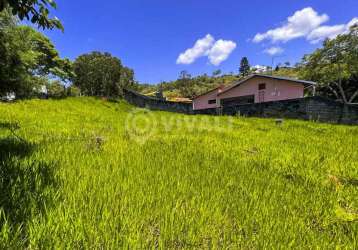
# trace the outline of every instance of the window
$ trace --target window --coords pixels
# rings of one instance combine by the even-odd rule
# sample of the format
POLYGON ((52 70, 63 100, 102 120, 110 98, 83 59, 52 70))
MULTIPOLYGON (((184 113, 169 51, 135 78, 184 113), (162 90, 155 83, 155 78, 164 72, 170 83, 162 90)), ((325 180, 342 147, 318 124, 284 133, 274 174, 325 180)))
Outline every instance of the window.
POLYGON ((209 99, 208 104, 216 104, 216 99, 212 99, 214 100, 210 100, 209 99))
POLYGON ((258 85, 258 89, 261 90, 265 90, 266 88, 266 84, 264 83, 262 83, 258 85))
POLYGON ((251 96, 243 96, 230 98, 226 98, 221 100, 223 106, 229 106, 242 105, 247 104, 254 103, 255 97, 254 95, 249 95, 251 96))

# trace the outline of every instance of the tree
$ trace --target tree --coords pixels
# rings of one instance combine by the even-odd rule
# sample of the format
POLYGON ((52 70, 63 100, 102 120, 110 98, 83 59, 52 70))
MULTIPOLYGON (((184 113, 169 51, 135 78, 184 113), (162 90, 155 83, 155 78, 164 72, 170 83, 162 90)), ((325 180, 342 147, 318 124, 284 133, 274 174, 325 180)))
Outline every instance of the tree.
POLYGON ((38 85, 44 83, 43 79, 50 75, 58 77, 56 72, 63 71, 70 74, 71 69, 64 65, 69 61, 62 60, 54 46, 48 38, 39 32, 28 26, 19 26, 16 19, 7 10, 0 13, 0 96, 10 92, 15 92, 18 97, 28 97, 34 94, 34 89, 38 89, 38 85))
POLYGON ((327 39, 323 44, 323 48, 318 49, 313 53, 304 57, 300 66, 300 77, 318 82, 318 93, 330 97, 335 97, 335 99, 347 104, 352 103, 358 100, 358 25, 356 25, 351 27, 349 33, 340 35, 333 39, 327 39))
POLYGON ((66 84, 68 84, 75 76, 73 70, 73 62, 66 58, 64 59, 57 57, 54 59, 55 63, 54 67, 49 70, 50 74, 51 74, 59 79, 66 84))
POLYGON ((220 75, 222 74, 220 73, 222 73, 220 69, 213 71, 212 75, 215 77, 216 77, 220 75))
POLYGON ((176 87, 179 91, 182 97, 192 98, 193 97, 196 95, 195 88, 195 82, 192 78, 190 74, 186 71, 181 71, 179 77, 179 78, 176 82, 176 87))
POLYGON ((16 21, 7 10, 0 13, 0 96, 1 96, 11 91, 11 86, 18 85, 24 77, 26 73, 24 69, 21 66, 21 60, 20 56, 14 48, 16 44, 15 38, 14 37, 13 30, 16 26, 16 21))
POLYGON ((19 97, 23 97, 32 95, 32 88, 40 82, 38 78, 34 78, 32 74, 36 59, 37 53, 30 48, 29 46, 32 40, 24 30, 18 26, 15 18, 7 11, 0 12, 0 95, 5 95, 6 93, 13 92, 19 97))
POLYGON ((75 61, 73 65, 74 75, 73 80, 73 84, 79 88, 82 94, 92 96, 96 96, 117 97, 122 95, 122 89, 125 87, 131 87, 134 83, 134 74, 133 70, 123 66, 120 60, 108 53, 92 52, 92 53, 81 55, 75 61))
POLYGON ((241 60, 240 64, 240 68, 239 69, 240 75, 245 76, 249 75, 250 73, 250 65, 248 60, 247 57, 243 57, 241 60))
POLYGON ((10 8, 13 15, 18 17, 21 21, 25 19, 30 21, 35 24, 44 29, 50 29, 57 28, 63 31, 63 27, 60 21, 56 17, 52 19, 49 16, 49 8, 57 9, 57 6, 54 0, 0 0, 0 12, 6 9, 10 8))
POLYGON ((80 91, 78 87, 72 85, 66 88, 66 95, 68 96, 75 97, 80 96, 80 91))
POLYGON ((23 53, 27 54, 31 54, 31 56, 24 56, 23 58, 28 61, 25 62, 30 70, 31 70, 33 75, 38 75, 43 76, 51 74, 62 79, 62 80, 66 80, 71 77, 72 71, 72 66, 71 62, 67 59, 61 59, 58 52, 55 47, 49 39, 41 33, 28 26, 18 26, 14 29, 17 34, 17 42, 21 45, 23 53))
POLYGON ((50 82, 46 85, 48 96, 54 98, 61 98, 66 96, 67 94, 67 92, 65 86, 61 84, 61 82, 57 80, 50 82))
POLYGON ((123 66, 123 68, 121 70, 121 78, 120 85, 124 87, 131 88, 135 85, 134 76, 134 71, 131 69, 127 67, 123 66))

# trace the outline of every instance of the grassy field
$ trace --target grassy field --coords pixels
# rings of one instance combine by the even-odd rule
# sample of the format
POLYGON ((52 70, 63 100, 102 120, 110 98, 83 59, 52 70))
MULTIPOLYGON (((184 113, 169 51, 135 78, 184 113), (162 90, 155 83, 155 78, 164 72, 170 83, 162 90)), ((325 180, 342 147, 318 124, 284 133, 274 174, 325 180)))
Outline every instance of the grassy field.
POLYGON ((33 100, 0 105, 0 248, 18 248, 43 249, 52 248, 85 249, 89 248, 110 249, 126 248, 135 249, 194 249, 333 248, 358 248, 358 127, 332 125, 309 122, 286 120, 282 126, 277 126, 272 119, 191 116, 162 112, 152 112, 136 108, 122 102, 118 103, 89 98, 59 100, 33 100))

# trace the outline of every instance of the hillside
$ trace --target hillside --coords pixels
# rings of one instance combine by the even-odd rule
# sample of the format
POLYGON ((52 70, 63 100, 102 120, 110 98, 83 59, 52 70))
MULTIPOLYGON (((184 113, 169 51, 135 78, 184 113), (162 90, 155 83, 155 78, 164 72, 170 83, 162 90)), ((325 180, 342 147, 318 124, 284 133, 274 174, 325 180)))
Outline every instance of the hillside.
POLYGON ((97 248, 112 249, 125 248, 136 249, 159 248, 163 249, 220 248, 226 249, 305 248, 354 248, 358 241, 358 175, 357 171, 358 153, 358 127, 323 124, 291 120, 285 120, 283 126, 276 126, 272 119, 227 117, 191 116, 138 109, 123 102, 112 102, 91 98, 69 98, 61 100, 31 100, 8 104, 0 103, 0 188, 0 248, 23 248, 36 249, 57 248, 80 249, 97 248))
MULTIPOLYGON (((170 100, 174 101, 178 98, 191 98, 206 92, 219 86, 222 85, 228 86, 233 84, 238 81, 243 79, 244 77, 232 73, 230 74, 226 74, 215 76, 214 75, 210 76, 205 74, 193 77, 189 76, 184 82, 183 79, 180 79, 151 85, 149 84, 138 84, 135 89, 145 95, 151 96, 155 96, 156 91, 163 91, 163 96, 170 100)), ((259 73, 277 76, 284 76, 294 78, 298 78, 298 68, 281 67, 276 69, 272 71, 261 72, 259 73)))

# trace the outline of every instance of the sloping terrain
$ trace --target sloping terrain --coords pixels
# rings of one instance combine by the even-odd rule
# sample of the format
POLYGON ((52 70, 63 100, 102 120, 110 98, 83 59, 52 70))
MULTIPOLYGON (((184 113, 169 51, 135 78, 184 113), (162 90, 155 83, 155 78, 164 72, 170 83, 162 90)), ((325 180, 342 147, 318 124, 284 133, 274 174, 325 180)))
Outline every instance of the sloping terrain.
POLYGON ((291 120, 285 120, 281 126, 276 125, 274 120, 234 117, 191 116, 138 109, 123 102, 112 102, 90 98, 72 98, 61 100, 33 100, 0 105, 0 248, 126 248, 184 248, 222 248, 226 249, 249 248, 330 248, 341 247, 354 249, 358 242, 358 127, 324 124, 291 120))

